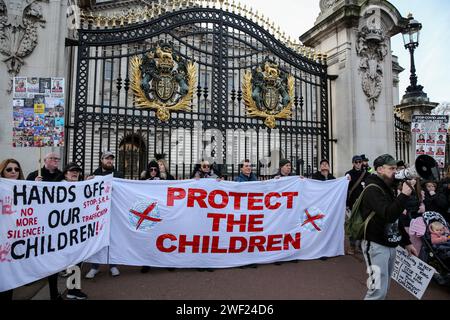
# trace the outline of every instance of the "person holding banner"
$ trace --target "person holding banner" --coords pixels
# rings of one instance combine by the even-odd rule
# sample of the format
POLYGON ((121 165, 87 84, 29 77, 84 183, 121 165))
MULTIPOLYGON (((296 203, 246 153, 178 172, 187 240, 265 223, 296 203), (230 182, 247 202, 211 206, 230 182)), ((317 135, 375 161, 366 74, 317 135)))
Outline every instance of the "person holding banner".
POLYGON ((58 169, 59 163, 61 159, 57 153, 52 152, 47 154, 44 158, 44 167, 39 170, 34 171, 28 175, 26 180, 31 181, 40 181, 53 182, 60 178, 62 172, 58 169))
POLYGON ((123 174, 115 169, 114 166, 114 160, 115 156, 113 152, 109 151, 104 151, 101 157, 100 166, 92 173, 93 174, 86 179, 88 179, 92 178, 94 176, 105 176, 113 173, 113 177, 118 178, 124 178, 123 174))
POLYGON ((312 179, 316 180, 325 181, 329 180, 336 179, 330 172, 330 167, 329 163, 327 159, 322 159, 320 162, 320 171, 318 171, 312 175, 312 179))
POLYGON ((243 182, 258 181, 257 177, 256 176, 252 171, 252 166, 250 160, 246 159, 242 161, 243 162, 239 165, 240 167, 240 174, 233 180, 236 182, 243 182))
MULTIPOLYGON (((61 176, 60 181, 73 182, 77 182, 82 181, 82 171, 81 167, 74 162, 69 162, 65 167, 61 176)), ((73 288, 68 290, 66 297, 70 299, 82 300, 87 299, 87 295, 79 289, 73 288)), ((81 269, 82 261, 76 265, 81 269)), ((71 275, 66 272, 67 276, 71 275)))
POLYGON ((279 165, 279 169, 277 173, 275 174, 274 178, 276 179, 289 176, 294 176, 294 174, 292 172, 292 166, 291 161, 290 161, 287 159, 281 159, 279 165))
POLYGON ((193 174, 192 173, 191 178, 197 179, 206 178, 213 178, 218 179, 219 177, 216 173, 214 169, 207 160, 202 160, 200 164, 195 166, 193 174))
MULTIPOLYGON (((145 171, 141 174, 142 178, 142 180, 161 180, 160 173, 160 169, 159 165, 156 160, 153 160, 149 162, 147 166, 147 170, 145 171)), ((151 267, 149 266, 143 266, 142 265, 140 273, 147 273, 150 271, 151 267)))
POLYGON ((159 164, 160 174, 160 178, 163 180, 175 180, 175 178, 170 174, 169 169, 167 162, 164 158, 161 158, 157 160, 158 166, 159 164))
MULTIPOLYGON (((114 168, 114 161, 115 155, 110 151, 106 151, 102 153, 100 161, 100 166, 94 171, 92 175, 91 175, 86 178, 87 180, 91 179, 95 176, 105 176, 111 174, 116 178, 124 178, 123 174, 114 168)), ((88 279, 93 279, 99 271, 99 264, 92 263, 90 271, 84 277, 88 279)), ((120 275, 120 272, 116 265, 110 264, 110 271, 112 276, 115 277, 120 275)))
POLYGON ((390 283, 396 256, 396 246, 401 245, 411 254, 418 256, 417 252, 411 243, 408 235, 403 226, 399 226, 399 217, 405 209, 408 200, 412 193, 416 181, 412 180, 402 183, 401 192, 396 197, 393 188, 397 162, 390 154, 384 154, 374 159, 374 167, 376 174, 369 176, 366 180, 366 186, 361 200, 360 209, 360 213, 363 219, 367 219, 367 225, 362 243, 363 253, 367 267, 367 273, 369 273, 369 278, 367 282, 368 290, 364 300, 381 300, 385 299, 390 283))
MULTIPOLYGON (((24 176, 20 165, 18 161, 14 159, 10 158, 5 160, 0 163, 0 176, 1 178, 17 180, 24 180, 24 176)), ((13 294, 13 289, 1 292, 0 293, 0 301, 8 301, 12 300, 13 294)), ((0 212, 5 210, 6 205, 0 207, 0 212)), ((9 208, 10 213, 12 208, 9 208)))

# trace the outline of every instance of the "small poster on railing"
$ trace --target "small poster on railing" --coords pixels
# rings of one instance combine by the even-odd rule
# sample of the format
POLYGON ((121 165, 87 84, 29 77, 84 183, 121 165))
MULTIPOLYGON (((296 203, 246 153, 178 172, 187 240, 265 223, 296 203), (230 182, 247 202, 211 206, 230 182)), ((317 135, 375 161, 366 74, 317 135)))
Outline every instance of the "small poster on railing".
POLYGON ((447 135, 449 124, 449 115, 413 115, 411 125, 412 139, 413 137, 416 152, 415 153, 416 157, 424 154, 433 157, 442 169, 445 165, 445 160, 447 139, 447 135))

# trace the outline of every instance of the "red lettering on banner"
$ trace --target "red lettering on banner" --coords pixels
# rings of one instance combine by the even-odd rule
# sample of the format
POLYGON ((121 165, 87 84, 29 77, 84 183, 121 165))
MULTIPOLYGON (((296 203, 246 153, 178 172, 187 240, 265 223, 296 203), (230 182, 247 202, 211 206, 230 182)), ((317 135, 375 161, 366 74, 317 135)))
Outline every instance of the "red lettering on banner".
POLYGON ((231 237, 230 240, 229 253, 240 253, 245 251, 247 247, 247 239, 243 237, 231 237), (237 247, 238 243, 239 241, 240 247, 237 247))
POLYGON ((267 251, 281 251, 283 248, 281 246, 283 235, 279 234, 277 235, 270 235, 268 236, 267 247, 267 251), (281 245, 279 246, 275 247, 277 246, 275 245, 281 245))
POLYGON ((267 209, 273 210, 278 209, 281 205, 281 203, 280 202, 276 202, 276 203, 272 205, 270 202, 270 199, 273 197, 280 198, 281 196, 279 193, 275 192, 270 192, 272 193, 268 193, 265 197, 265 205, 267 209))
POLYGON ((16 222, 16 226, 19 227, 33 225, 37 225, 38 223, 37 217, 33 217, 35 218, 27 218, 17 219, 16 222))
POLYGON ((266 238, 263 236, 251 236, 249 242, 249 246, 248 251, 250 252, 254 252, 256 247, 260 252, 264 252, 265 250, 264 245, 266 241, 266 238))
POLYGON ((186 195, 186 191, 182 188, 174 188, 170 187, 172 188, 168 188, 167 195, 167 206, 174 206, 174 200, 178 200, 183 199, 186 195))
POLYGON ((291 209, 293 204, 293 198, 294 196, 298 196, 298 192, 284 192, 283 191, 282 196, 288 197, 287 204, 286 208, 291 209))
POLYGON ((220 223, 220 219, 224 219, 226 218, 226 214, 212 213, 208 213, 207 216, 208 218, 212 218, 213 220, 212 227, 213 225, 212 231, 214 232, 218 232, 219 230, 220 223))
POLYGON ((205 236, 203 237, 202 246, 202 253, 208 253, 209 251, 210 238, 209 236, 205 236))
POLYGON ((240 210, 241 204, 241 198, 246 197, 247 197, 247 193, 230 192, 229 195, 230 197, 234 197, 234 209, 236 210, 240 210))
POLYGON ((194 235, 192 241, 188 241, 186 235, 180 235, 179 240, 179 252, 182 253, 187 252, 185 251, 187 246, 191 246, 192 248, 192 253, 197 253, 199 252, 200 244, 200 235, 194 235))
POLYGON ((211 207, 217 209, 221 209, 225 208, 228 204, 229 198, 228 199, 228 195, 225 191, 221 190, 215 190, 211 191, 208 197, 208 201, 211 207), (215 199, 216 195, 220 195, 222 198, 222 202, 218 204, 215 201, 215 199))
POLYGON ((226 248, 219 248, 220 237, 216 236, 213 236, 212 238, 211 253, 227 253, 228 249, 226 248))
POLYGON ((165 252, 169 253, 174 251, 178 248, 176 247, 178 246, 172 245, 169 247, 168 248, 164 246, 164 240, 168 239, 174 241, 178 240, 177 239, 173 234, 162 234, 157 238, 156 245, 159 251, 160 250, 161 252, 165 252))
POLYGON ((201 189, 189 189, 188 192, 188 200, 187 207, 194 207, 194 201, 198 201, 197 202, 201 209, 202 208, 207 208, 207 206, 204 200, 207 196, 207 192, 205 190, 201 189))
POLYGON ((263 214, 257 214, 253 215, 249 215, 248 232, 259 232, 264 230, 265 229, 261 227, 257 227, 254 225, 262 225, 264 216, 263 214))
POLYGON ((296 233, 295 235, 295 239, 292 238, 292 235, 288 234, 286 234, 283 240, 283 249, 285 250, 289 250, 289 244, 291 244, 294 249, 300 249, 301 243, 300 244, 301 233, 296 233))
POLYGON ((248 196, 248 210, 263 210, 263 206, 259 205, 260 206, 255 206, 255 203, 263 203, 262 198, 264 194, 262 193, 249 193, 248 196), (262 197, 260 198, 254 198, 256 197, 262 197))
POLYGON ((240 215, 240 218, 237 220, 234 219, 234 215, 233 214, 229 214, 228 216, 227 214, 227 227, 226 231, 229 232, 233 232, 234 226, 237 225, 239 226, 239 232, 244 232, 246 231, 247 215, 240 215))

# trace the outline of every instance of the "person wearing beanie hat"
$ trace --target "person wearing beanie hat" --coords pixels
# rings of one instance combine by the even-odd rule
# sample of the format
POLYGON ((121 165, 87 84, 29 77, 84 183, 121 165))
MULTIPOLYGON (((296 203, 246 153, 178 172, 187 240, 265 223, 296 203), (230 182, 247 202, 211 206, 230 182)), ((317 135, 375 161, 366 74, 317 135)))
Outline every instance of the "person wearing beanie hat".
POLYGON ((295 175, 292 172, 292 165, 290 160, 286 159, 281 159, 279 163, 279 169, 277 173, 275 174, 274 178, 278 179, 279 178, 284 177, 291 176, 295 175))
POLYGON ((330 167, 329 163, 327 159, 322 159, 320 162, 320 171, 315 172, 312 176, 312 179, 317 180, 324 181, 329 180, 336 179, 330 172, 330 167))

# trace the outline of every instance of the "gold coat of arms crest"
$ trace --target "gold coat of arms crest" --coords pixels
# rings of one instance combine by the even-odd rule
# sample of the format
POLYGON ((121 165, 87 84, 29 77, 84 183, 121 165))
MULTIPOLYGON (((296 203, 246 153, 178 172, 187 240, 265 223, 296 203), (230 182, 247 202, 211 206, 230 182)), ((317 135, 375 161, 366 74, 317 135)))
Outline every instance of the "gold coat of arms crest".
POLYGON ((134 100, 137 107, 144 108, 149 108, 157 110, 156 115, 161 121, 169 121, 171 111, 189 111, 195 85, 196 72, 194 62, 186 60, 174 52, 173 44, 169 42, 159 41, 153 49, 140 57, 136 56, 131 59, 131 88, 134 94, 134 100))
POLYGON ((278 64, 267 57, 264 61, 250 72, 246 72, 244 76, 243 87, 243 92, 244 102, 247 110, 247 114, 252 117, 260 117, 264 119, 264 124, 271 129, 275 128, 276 124, 276 119, 289 119, 292 115, 292 108, 294 97, 294 78, 279 68, 278 64))

